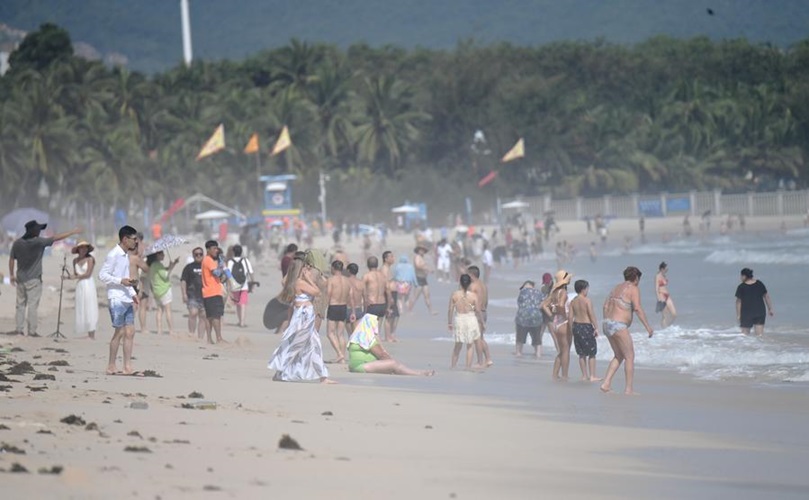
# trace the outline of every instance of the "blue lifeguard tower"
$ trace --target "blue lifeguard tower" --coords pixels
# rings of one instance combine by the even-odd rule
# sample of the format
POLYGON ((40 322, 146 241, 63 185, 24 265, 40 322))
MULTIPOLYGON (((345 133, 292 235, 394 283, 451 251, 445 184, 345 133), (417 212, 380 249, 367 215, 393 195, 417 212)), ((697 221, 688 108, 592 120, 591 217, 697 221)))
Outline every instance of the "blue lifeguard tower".
POLYGON ((298 176, 290 174, 283 175, 274 175, 262 176, 258 179, 264 184, 264 207, 262 211, 263 216, 268 217, 299 216, 301 211, 297 208, 293 208, 292 201, 292 183, 298 176))

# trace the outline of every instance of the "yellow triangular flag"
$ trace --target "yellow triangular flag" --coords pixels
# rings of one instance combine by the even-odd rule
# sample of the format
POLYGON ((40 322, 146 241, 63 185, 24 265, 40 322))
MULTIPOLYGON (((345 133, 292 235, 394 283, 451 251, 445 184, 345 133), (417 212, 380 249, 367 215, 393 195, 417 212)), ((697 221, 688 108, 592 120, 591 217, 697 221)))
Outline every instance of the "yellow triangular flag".
POLYGON ((225 148, 224 124, 220 124, 214 132, 213 134, 204 145, 197 156, 197 160, 199 160, 215 153, 225 148))
POLYGON ((272 151, 273 156, 278 154, 288 148, 292 144, 287 126, 285 125, 282 130, 276 142, 272 151))
POLYGON ((249 140, 247 144, 244 149, 244 153, 247 154, 257 153, 259 150, 259 141, 258 134, 254 133, 249 140))
POLYGON ((524 157, 525 153, 524 148, 524 141, 521 137, 517 142, 502 158, 501 162, 505 163, 516 159, 524 157))

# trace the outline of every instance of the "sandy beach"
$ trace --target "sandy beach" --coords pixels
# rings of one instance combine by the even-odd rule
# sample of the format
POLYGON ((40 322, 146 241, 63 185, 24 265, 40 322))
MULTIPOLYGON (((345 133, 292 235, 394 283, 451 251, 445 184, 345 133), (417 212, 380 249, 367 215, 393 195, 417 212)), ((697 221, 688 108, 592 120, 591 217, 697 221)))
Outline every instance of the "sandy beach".
MULTIPOLYGON (((637 368, 638 397, 599 393, 597 385, 577 381, 578 366, 571 366, 571 382, 551 382, 552 345, 541 359, 513 358, 513 346, 491 345, 495 365, 485 372, 448 371, 451 343, 434 340, 445 333, 447 298, 454 285, 432 283, 435 317, 420 304, 400 321, 400 343, 385 346, 397 359, 412 367, 438 370, 433 378, 348 373, 345 365, 328 365, 337 385, 274 383, 265 363, 282 336, 265 331, 260 321, 264 305, 279 289, 276 260, 254 263, 262 285, 250 298, 247 328, 237 328, 233 308, 225 312, 223 335, 229 344, 209 346, 186 337, 184 310, 176 284, 173 307, 176 335, 137 334, 135 342, 135 369, 155 371, 156 377, 109 376, 104 373, 111 330, 109 316, 102 306, 96 342, 74 338, 72 282, 66 282, 61 329, 66 341, 0 335, 0 369, 10 381, 0 381, 0 476, 7 498, 268 498, 284 495, 300 498, 536 498, 550 495, 577 498, 807 498, 809 483, 803 465, 809 456, 809 438, 803 430, 809 411, 806 385, 767 387, 747 383, 701 381, 672 371, 637 368), (279 449, 279 440, 288 434, 303 450, 279 449), (23 361, 31 364, 34 373, 10 374, 23 361)), ((55 332, 62 253, 57 249, 45 259, 45 290, 40 308, 40 334, 55 332)), ((14 288, 0 287, 0 331, 14 330, 14 288)), ((583 250, 592 238, 583 222, 560 222, 560 235, 583 250)), ((647 219, 647 237, 657 239, 682 230, 682 219, 647 219)), ((610 241, 618 247, 626 236, 637 236, 637 220, 615 220, 610 227, 610 241)), ((492 298, 514 298, 514 284, 500 279, 495 269, 490 285, 492 298)), ((387 240, 392 251, 412 256, 413 235, 393 235, 387 240)), ((748 219, 747 231, 771 231, 780 227, 781 217, 748 219)), ((360 259, 359 241, 346 245, 352 261, 360 259)), ((525 265, 526 278, 539 279, 537 265, 525 265)), ((802 219, 785 218, 789 229, 802 227, 802 219)), ((332 355, 323 326, 321 332, 327 359, 332 355)), ((107 249, 97 249, 95 258, 102 261, 107 249)), ((616 378, 616 390, 623 387, 623 373, 616 378)), ((99 285, 99 298, 106 302, 105 290, 99 285)), ((176 252, 184 258, 191 245, 176 252)), ((325 238, 315 244, 329 247, 325 238)))

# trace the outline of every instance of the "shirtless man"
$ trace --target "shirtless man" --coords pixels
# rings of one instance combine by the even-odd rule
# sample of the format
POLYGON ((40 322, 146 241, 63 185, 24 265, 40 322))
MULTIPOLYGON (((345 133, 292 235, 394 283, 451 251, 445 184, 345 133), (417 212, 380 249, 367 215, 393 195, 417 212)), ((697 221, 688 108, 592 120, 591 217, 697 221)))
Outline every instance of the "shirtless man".
POLYGON ((348 272, 348 280, 351 287, 351 299, 353 299, 353 311, 349 315, 346 326, 348 336, 352 334, 356 325, 356 321, 362 317, 365 309, 364 296, 364 282, 357 277, 359 266, 355 263, 350 263, 346 268, 348 272))
POLYGON ((132 279, 136 279, 138 271, 140 269, 140 283, 138 289, 138 311, 137 311, 140 328, 140 333, 145 333, 146 329, 147 313, 150 308, 150 302, 151 284, 148 278, 148 267, 146 263, 144 236, 142 232, 137 232, 137 244, 134 250, 138 259, 130 259, 130 274, 132 279), (133 266, 137 268, 133 270, 133 266))
POLYGON ((149 269, 143 256, 142 233, 138 233, 133 248, 127 252, 129 256, 130 267, 129 272, 130 281, 135 284, 133 287, 139 300, 135 307, 137 310, 141 328, 141 334, 145 330, 146 310, 148 306, 148 290, 143 289, 150 286, 148 279, 144 278, 148 276, 149 269))
POLYGON ((383 339, 384 341, 397 342, 395 335, 400 313, 398 306, 398 292, 393 277, 394 255, 390 250, 383 252, 383 264, 381 270, 385 275, 387 279, 387 287, 389 291, 391 299, 388 303, 390 305, 386 320, 386 326, 383 339))
POLYGON ((415 271, 418 287, 408 307, 408 311, 412 311, 420 295, 423 294, 426 306, 431 314, 438 314, 432 308, 429 287, 427 277, 429 273, 429 267, 424 257, 427 252, 427 248, 422 246, 417 246, 414 250, 415 255, 414 262, 415 271))
POLYGON ((472 280, 469 291, 475 293, 478 299, 480 315, 482 319, 484 328, 481 331, 480 337, 476 342, 476 346, 477 360, 479 365, 487 367, 493 365, 488 344, 484 338, 484 332, 487 321, 488 291, 486 286, 480 279, 480 270, 478 266, 468 266, 467 271, 472 280))
POLYGON ((354 320, 352 288, 349 279, 343 275, 343 262, 336 260, 331 263, 332 274, 327 283, 327 296, 328 300, 327 319, 327 336, 337 355, 335 363, 345 363, 346 340, 342 334, 350 307, 350 317, 354 320))
POLYGON ((386 276, 378 267, 378 258, 374 256, 370 256, 367 261, 368 272, 363 277, 364 292, 363 297, 366 308, 365 313, 377 316, 380 320, 380 327, 383 323, 382 319, 387 315, 391 301, 390 291, 387 285, 388 281, 386 276))

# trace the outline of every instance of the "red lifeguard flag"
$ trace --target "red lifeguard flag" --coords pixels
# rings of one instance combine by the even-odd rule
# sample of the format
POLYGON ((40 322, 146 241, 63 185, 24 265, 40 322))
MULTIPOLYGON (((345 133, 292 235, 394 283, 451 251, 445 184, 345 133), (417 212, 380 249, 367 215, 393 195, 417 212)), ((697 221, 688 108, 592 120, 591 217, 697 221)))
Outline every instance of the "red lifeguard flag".
POLYGON ((493 170, 488 174, 479 180, 478 187, 482 187, 489 183, 495 179, 498 173, 497 171, 493 170))

